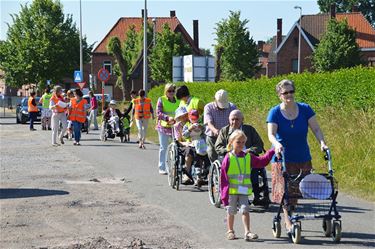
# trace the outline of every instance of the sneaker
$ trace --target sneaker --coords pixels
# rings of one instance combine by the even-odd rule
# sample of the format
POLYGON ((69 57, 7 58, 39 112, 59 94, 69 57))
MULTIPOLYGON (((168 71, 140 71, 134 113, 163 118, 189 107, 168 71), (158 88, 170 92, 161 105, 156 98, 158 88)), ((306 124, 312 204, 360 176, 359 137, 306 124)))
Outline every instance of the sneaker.
POLYGON ((189 185, 193 184, 193 182, 188 176, 184 174, 182 177, 182 184, 189 185))
POLYGON ((64 140, 62 136, 60 139, 61 144, 64 144, 64 140))
POLYGON ((52 130, 49 126, 48 129, 48 130, 52 130))
POLYGON ((163 170, 159 170, 159 174, 162 175, 167 175, 167 171, 163 170))

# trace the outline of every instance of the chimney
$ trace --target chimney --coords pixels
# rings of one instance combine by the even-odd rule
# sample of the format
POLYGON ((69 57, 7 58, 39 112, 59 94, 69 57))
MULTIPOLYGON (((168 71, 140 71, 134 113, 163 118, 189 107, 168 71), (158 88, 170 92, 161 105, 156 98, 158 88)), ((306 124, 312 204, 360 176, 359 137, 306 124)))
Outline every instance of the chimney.
POLYGON ((278 48, 282 41, 282 20, 283 19, 279 18, 277 20, 277 29, 276 44, 276 48, 278 48))
POLYGON ((193 37, 195 46, 199 49, 199 35, 198 20, 193 20, 193 37))
POLYGON ((144 8, 143 10, 142 8, 141 13, 142 18, 144 18, 144 8))
POLYGON ((170 16, 171 18, 176 16, 176 11, 175 10, 171 10, 170 12, 170 16))
POLYGON ((258 44, 257 47, 258 45, 258 50, 261 51, 263 51, 263 47, 265 43, 265 42, 260 40, 259 42, 258 40, 258 44))
POLYGON ((337 18, 336 17, 336 4, 334 3, 333 2, 330 6, 330 17, 333 19, 337 18))

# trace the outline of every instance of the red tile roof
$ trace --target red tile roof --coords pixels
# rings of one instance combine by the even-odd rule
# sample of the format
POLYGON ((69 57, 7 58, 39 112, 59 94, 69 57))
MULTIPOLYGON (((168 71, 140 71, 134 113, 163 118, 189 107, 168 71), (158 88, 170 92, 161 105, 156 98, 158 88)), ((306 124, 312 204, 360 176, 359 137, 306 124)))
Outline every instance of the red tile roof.
MULTIPOLYGON (((354 12, 352 13, 337 13, 336 18, 338 21, 347 20, 348 24, 352 29, 356 30, 357 34, 356 40, 360 48, 375 48, 375 30, 366 19, 360 12, 354 12)), ((302 28, 312 44, 315 46, 321 39, 323 34, 326 30, 327 24, 330 18, 330 14, 319 14, 315 15, 302 15, 302 28)))
POLYGON ((374 48, 375 46, 375 30, 361 13, 357 12, 355 13, 341 14, 336 14, 336 18, 340 21, 346 19, 348 23, 349 26, 353 28, 356 32, 356 40, 360 48, 374 48))
MULTIPOLYGON (((121 17, 103 39, 94 50, 93 53, 107 53, 106 47, 109 40, 112 36, 117 36, 122 43, 126 38, 126 34, 132 25, 134 25, 136 32, 140 32, 143 25, 143 17, 121 17)), ((193 40, 183 27, 177 17, 156 17, 156 31, 161 32, 164 24, 167 23, 172 31, 176 31, 177 27, 181 28, 182 32, 186 32, 185 37, 192 47, 193 45, 193 40)), ((148 20, 149 23, 153 23, 152 22, 153 17, 149 17, 148 20)))

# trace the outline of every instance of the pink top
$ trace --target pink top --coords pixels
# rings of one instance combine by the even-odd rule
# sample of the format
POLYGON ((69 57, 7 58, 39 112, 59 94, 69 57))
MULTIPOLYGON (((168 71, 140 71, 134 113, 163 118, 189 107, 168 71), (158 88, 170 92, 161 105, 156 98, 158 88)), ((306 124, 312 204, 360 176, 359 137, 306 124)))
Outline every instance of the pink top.
MULTIPOLYGON (((226 206, 228 205, 229 193, 229 179, 227 173, 230 164, 229 157, 229 153, 227 153, 223 160, 221 167, 221 168, 220 190, 222 203, 226 206)), ((257 168, 257 169, 266 167, 272 158, 275 153, 274 149, 269 149, 264 155, 260 156, 256 156, 252 154, 250 154, 251 160, 251 164, 252 168, 257 168)), ((241 151, 237 156, 238 157, 245 157, 245 153, 241 151)))

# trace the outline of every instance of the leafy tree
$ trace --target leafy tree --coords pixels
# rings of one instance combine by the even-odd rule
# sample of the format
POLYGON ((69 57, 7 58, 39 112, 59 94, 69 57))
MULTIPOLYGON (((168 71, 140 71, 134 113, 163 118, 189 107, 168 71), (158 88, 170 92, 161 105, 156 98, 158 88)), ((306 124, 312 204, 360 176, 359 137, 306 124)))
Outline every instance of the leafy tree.
POLYGON ((375 0, 318 0, 317 2, 319 6, 321 12, 325 13, 330 11, 330 8, 331 4, 335 3, 336 5, 336 11, 339 12, 351 12, 353 7, 356 6, 359 12, 363 14, 373 27, 375 27, 375 0))
POLYGON ((151 78, 156 81, 161 82, 172 81, 172 64, 173 56, 180 56, 192 53, 191 49, 183 40, 181 33, 176 33, 171 30, 168 24, 164 24, 162 32, 158 33, 156 36, 156 44, 153 48, 149 58, 150 62, 149 64, 151 72, 151 78))
MULTIPOLYGON (((126 34, 126 38, 122 45, 118 37, 111 37, 109 42, 107 46, 107 52, 115 57, 116 63, 114 66, 114 72, 117 76, 117 80, 116 84, 122 89, 123 97, 125 100, 126 93, 130 93, 130 78, 136 64, 139 58, 140 54, 143 50, 143 27, 141 28, 141 32, 136 32, 134 24, 129 29, 126 34)), ((147 30, 147 38, 148 48, 152 41, 152 26, 148 23, 147 30)))
MULTIPOLYGON (((0 43, 0 68, 5 71, 6 84, 15 87, 20 87, 24 84, 29 83, 36 83, 41 89, 48 78, 55 82, 61 81, 65 77, 72 77, 73 71, 79 67, 79 33, 73 22, 71 15, 64 16, 62 6, 59 1, 47 0, 34 0, 31 5, 21 5, 21 10, 19 14, 11 15, 13 23, 12 25, 8 24, 7 38, 4 42, 0 43)), ((93 45, 88 46, 85 37, 83 40, 83 53, 85 62, 89 61, 89 54, 92 49, 93 45)))
POLYGON ((330 71, 341 68, 353 67, 361 63, 360 58, 359 48, 356 42, 355 37, 355 31, 351 29, 348 25, 346 20, 339 22, 335 19, 331 19, 328 23, 326 32, 323 36, 320 42, 317 47, 313 53, 312 57, 312 61, 314 69, 319 72, 330 71))
POLYGON ((251 37, 247 27, 245 26, 250 22, 246 19, 242 21, 240 19, 240 11, 230 11, 230 15, 228 19, 224 19, 216 24, 216 36, 217 46, 222 47, 223 49, 221 57, 221 80, 240 81, 253 77, 259 69, 257 65, 259 56, 256 44, 251 37))

